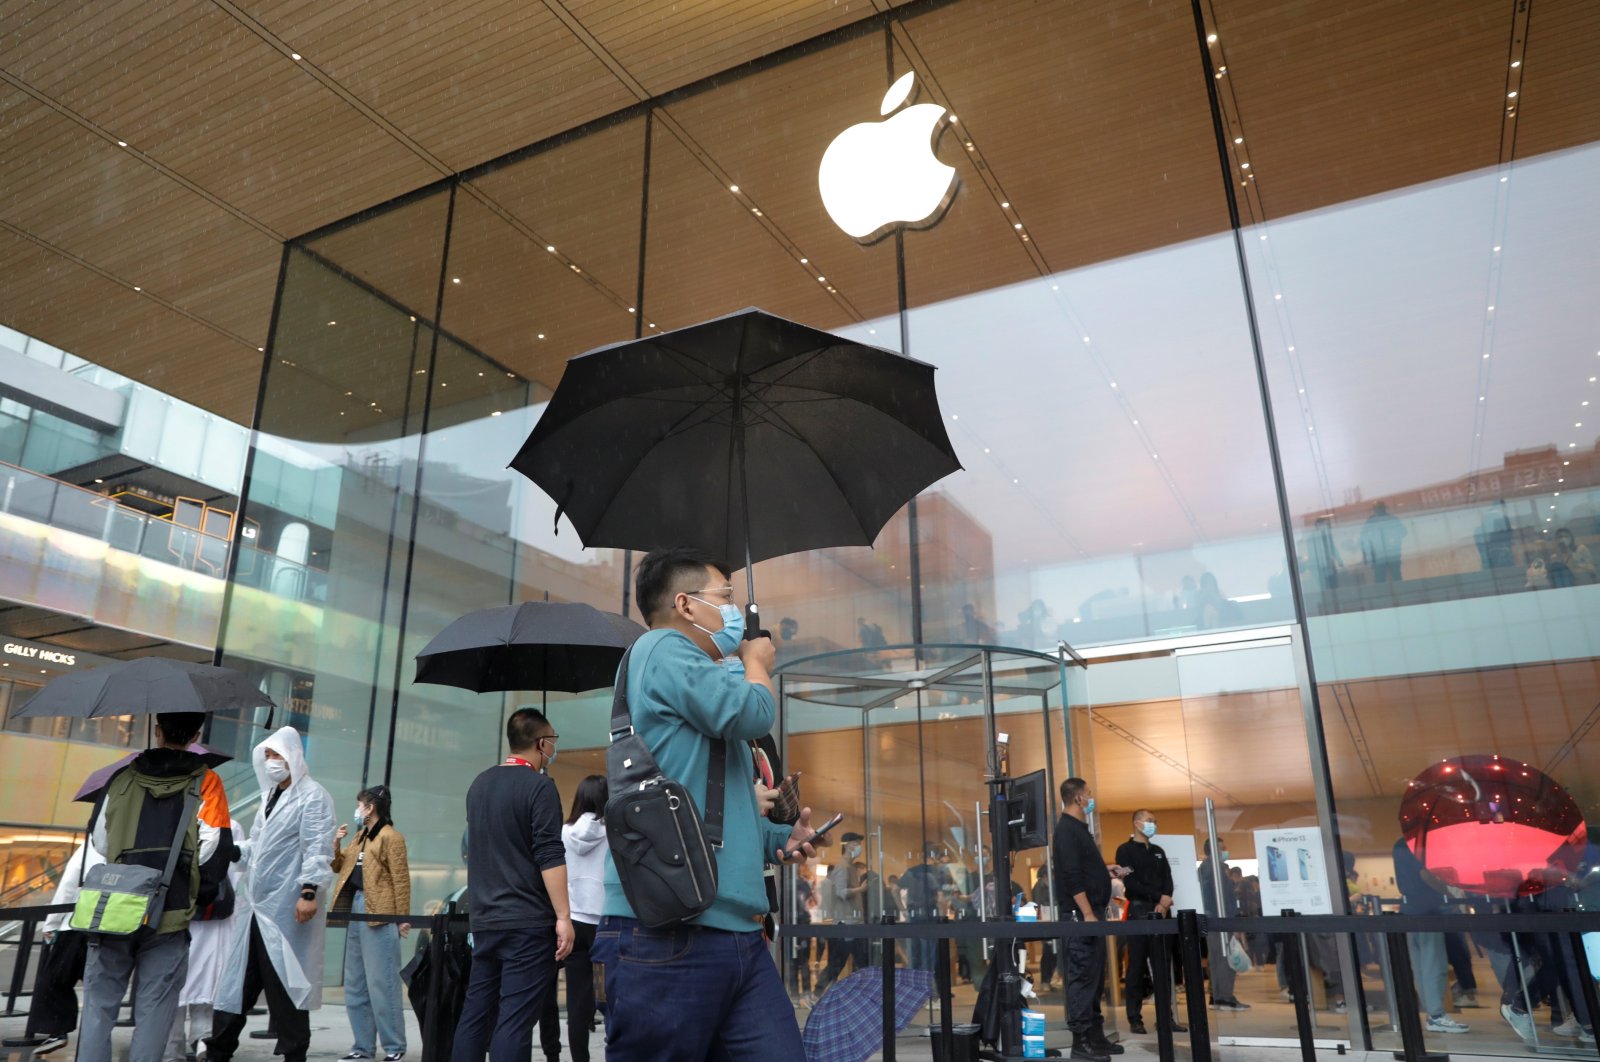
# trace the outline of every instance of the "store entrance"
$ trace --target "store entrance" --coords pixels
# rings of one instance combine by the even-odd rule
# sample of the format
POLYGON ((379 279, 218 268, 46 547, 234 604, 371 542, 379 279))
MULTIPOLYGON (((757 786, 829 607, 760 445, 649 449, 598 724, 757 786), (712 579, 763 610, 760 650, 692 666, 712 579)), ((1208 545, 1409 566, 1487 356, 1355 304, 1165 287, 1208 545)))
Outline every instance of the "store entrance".
MULTIPOLYGON (((1345 900, 1331 824, 1318 800, 1310 741, 1313 728, 1296 632, 1291 628, 1270 628, 1196 640, 1163 642, 1084 652, 1086 664, 1074 678, 1074 757, 1097 797, 1098 838, 1108 862, 1117 861, 1118 847, 1133 841, 1133 815, 1142 810, 1153 812, 1174 879, 1174 908, 1239 914, 1343 913, 1345 900), (1210 850, 1222 852, 1224 860, 1207 860, 1210 850)), ((1295 1036, 1295 1015, 1273 946, 1263 935, 1241 938, 1251 968, 1234 974, 1220 962, 1207 987, 1207 1001, 1249 1008, 1210 1011, 1212 1033, 1221 1043, 1291 1042, 1295 1036)), ((1308 941, 1306 952, 1318 1039, 1360 1043, 1361 994, 1355 988, 1356 969, 1344 945, 1333 938, 1308 941)), ((1114 954, 1113 995, 1118 1021, 1126 1029, 1124 958, 1114 954)), ((1141 1010, 1147 1026, 1154 1021, 1154 1002, 1146 999, 1141 1010)), ((1227 942, 1211 937, 1211 952, 1227 942)))

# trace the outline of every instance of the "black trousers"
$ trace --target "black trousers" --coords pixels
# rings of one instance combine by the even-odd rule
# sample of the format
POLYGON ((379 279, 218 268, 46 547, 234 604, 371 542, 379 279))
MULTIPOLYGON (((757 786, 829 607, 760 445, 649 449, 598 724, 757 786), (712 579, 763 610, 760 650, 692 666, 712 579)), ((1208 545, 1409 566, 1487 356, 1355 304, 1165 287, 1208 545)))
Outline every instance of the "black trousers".
POLYGON ((1152 969, 1153 944, 1156 938, 1147 936, 1130 936, 1124 938, 1127 958, 1124 985, 1124 998, 1126 1014, 1130 1021, 1141 1021, 1142 1005, 1148 990, 1154 991, 1154 977, 1166 977, 1167 969, 1152 969))
MULTIPOLYGON (((590 952, 597 926, 573 920, 575 939, 573 950, 561 965, 565 970, 567 989, 568 1043, 574 1062, 589 1062, 588 1046, 593 1018, 596 1012, 594 978, 590 952)), ((547 1060, 559 1059, 561 1048, 559 1008, 556 994, 552 987, 539 1022, 541 1048, 547 1060)))
POLYGON ((863 939, 850 940, 837 938, 828 940, 828 961, 824 970, 818 977, 816 983, 816 991, 820 993, 833 983, 841 974, 847 961, 854 959, 854 970, 862 970, 869 964, 869 945, 867 940, 863 939))
POLYGON ((287 994, 267 953, 253 915, 249 931, 249 952, 246 963, 241 1008, 238 1014, 217 1010, 214 1016, 212 1036, 206 1039, 209 1059, 213 1062, 228 1062, 238 1050, 240 1035, 246 1024, 245 1013, 254 1007, 263 991, 266 995, 272 1030, 277 1034, 276 1054, 281 1055, 285 1062, 305 1062, 311 1039, 309 1013, 296 1007, 287 994))
POLYGON ((1065 939, 1065 976, 1067 1021, 1068 1027, 1075 1036, 1088 1035, 1103 1028, 1103 1017, 1101 1005, 1105 982, 1107 949, 1105 937, 1074 937, 1065 939))

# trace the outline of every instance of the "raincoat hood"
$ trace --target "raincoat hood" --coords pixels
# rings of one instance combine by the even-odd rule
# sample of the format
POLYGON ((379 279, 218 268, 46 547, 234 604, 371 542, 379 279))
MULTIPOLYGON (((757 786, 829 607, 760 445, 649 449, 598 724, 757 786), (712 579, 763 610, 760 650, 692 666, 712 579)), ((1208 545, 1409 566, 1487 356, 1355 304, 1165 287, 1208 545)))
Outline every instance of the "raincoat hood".
POLYGON ((291 789, 310 776, 305 756, 303 740, 298 731, 291 726, 284 726, 269 736, 252 750, 252 765, 263 792, 269 792, 277 785, 266 772, 266 750, 270 749, 283 757, 288 763, 290 770, 291 789))

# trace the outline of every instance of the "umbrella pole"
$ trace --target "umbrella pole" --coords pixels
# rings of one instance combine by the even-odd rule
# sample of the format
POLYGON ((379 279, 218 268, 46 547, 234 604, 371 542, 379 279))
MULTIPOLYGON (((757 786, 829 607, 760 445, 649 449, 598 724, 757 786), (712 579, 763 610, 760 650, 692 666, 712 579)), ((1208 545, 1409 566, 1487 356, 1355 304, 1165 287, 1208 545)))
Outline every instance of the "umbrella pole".
POLYGON ((746 639, 755 638, 761 628, 758 603, 756 599, 750 538, 751 521, 748 494, 745 440, 745 429, 742 411, 742 382, 735 390, 733 415, 734 425, 734 441, 739 474, 739 485, 742 514, 745 568, 747 581, 748 616, 752 622, 747 624, 746 639))

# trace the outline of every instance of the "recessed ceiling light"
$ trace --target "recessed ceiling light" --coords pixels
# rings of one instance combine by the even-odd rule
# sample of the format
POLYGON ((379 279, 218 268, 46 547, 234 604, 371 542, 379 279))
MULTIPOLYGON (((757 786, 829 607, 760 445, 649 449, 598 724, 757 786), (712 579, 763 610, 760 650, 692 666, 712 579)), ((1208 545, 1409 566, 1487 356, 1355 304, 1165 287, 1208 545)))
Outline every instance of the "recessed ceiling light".
POLYGON ((134 291, 138 292, 142 291, 142 287, 135 285, 133 288, 134 291))
POLYGON ((1512 61, 1511 66, 1513 68, 1519 68, 1522 64, 1522 60, 1512 61))
POLYGON ((295 52, 291 52, 291 59, 295 61, 301 61, 302 57, 299 53, 295 52))
POLYGON ((336 326, 337 323, 336 320, 330 320, 328 323, 329 326, 336 326))
POLYGON ((258 352, 263 352, 264 354, 264 347, 258 347, 258 352))
POLYGON ((105 481, 101 478, 97 478, 93 481, 97 484, 101 484, 105 481))
POLYGON ((1004 201, 1000 204, 1003 209, 1009 209, 1011 205, 1008 201, 1004 201))
POLYGON ((1216 43, 1218 40, 1218 35, 1214 33, 1207 35, 1207 43, 1216 43))
POLYGON ((548 253, 549 252, 554 253, 557 249, 552 245, 547 245, 546 249, 548 253))
POLYGON ((733 184, 729 186, 730 192, 737 194, 741 190, 737 184, 733 184))
POLYGON ((801 264, 809 264, 808 258, 803 257, 799 260, 801 264))
POLYGON ((1513 99, 1517 97, 1518 93, 1516 91, 1512 91, 1507 94, 1507 98, 1513 99))
POLYGON ((626 310, 631 314, 636 312, 636 308, 631 306, 626 310))
POLYGON ((452 283, 457 284, 461 284, 461 279, 458 277, 452 277, 452 283))
POLYGON ((1019 223, 1014 223, 1014 229, 1021 230, 1023 227, 1022 223, 1018 222, 1019 223))
POLYGON ((826 283, 826 277, 818 275, 817 279, 819 282, 826 283))
POLYGON ((541 340, 545 339, 546 337, 544 333, 538 333, 537 338, 541 340))
POLYGON ((124 148, 128 147, 127 141, 119 140, 117 142, 118 146, 124 148))
POLYGON ((494 411, 490 413, 492 417, 498 417, 502 415, 502 411, 494 411))
POLYGON ((1237 145, 1243 143, 1244 139, 1241 135, 1240 137, 1235 137, 1233 142, 1237 145))

